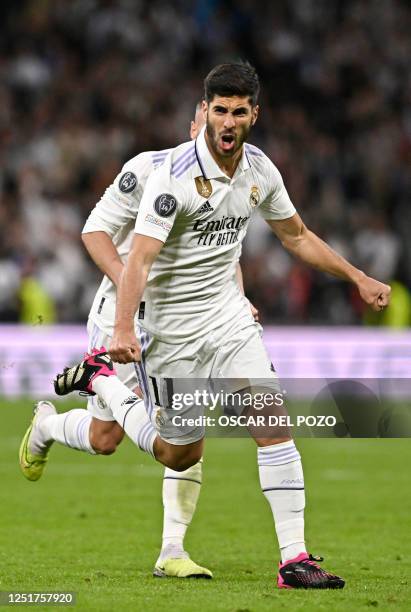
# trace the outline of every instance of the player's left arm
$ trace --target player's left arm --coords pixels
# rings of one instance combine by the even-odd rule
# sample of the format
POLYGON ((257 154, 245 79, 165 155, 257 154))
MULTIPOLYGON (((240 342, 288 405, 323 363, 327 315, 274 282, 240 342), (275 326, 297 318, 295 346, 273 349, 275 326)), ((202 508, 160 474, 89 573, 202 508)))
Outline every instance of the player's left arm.
POLYGON ((334 251, 331 247, 313 232, 306 227, 298 213, 294 213, 290 218, 279 220, 266 220, 270 227, 280 240, 283 246, 292 254, 312 267, 352 283, 356 285, 362 299, 376 311, 381 310, 389 304, 391 287, 368 276, 334 251))

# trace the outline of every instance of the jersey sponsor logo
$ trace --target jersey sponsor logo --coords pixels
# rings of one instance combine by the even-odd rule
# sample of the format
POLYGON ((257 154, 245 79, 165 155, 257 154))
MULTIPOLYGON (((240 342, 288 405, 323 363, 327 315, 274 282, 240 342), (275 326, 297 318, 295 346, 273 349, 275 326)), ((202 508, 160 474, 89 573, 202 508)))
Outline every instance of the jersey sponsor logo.
POLYGON ((202 214, 210 212, 213 212, 214 210, 208 201, 204 203, 197 212, 199 213, 197 214, 202 214))
POLYGON ((250 200, 250 204, 252 207, 256 207, 259 203, 260 199, 260 195, 258 186, 254 185, 251 187, 250 200))
POLYGON ((162 217, 169 217, 175 212, 177 204, 176 199, 171 194, 162 194, 157 197, 154 203, 154 208, 157 214, 162 217))
POLYGON ((200 196, 205 197, 203 198, 208 198, 211 196, 212 192, 212 188, 211 181, 207 179, 206 179, 202 176, 200 176, 195 178, 195 182, 197 190, 200 196))
POLYGON ((137 184, 137 179, 136 175, 132 172, 125 172, 121 177, 119 183, 119 188, 121 192, 126 193, 131 193, 135 188, 137 184))
POLYGON ((196 220, 193 227, 194 231, 206 232, 210 232, 226 230, 231 230, 233 229, 238 230, 242 228, 250 217, 244 217, 224 216, 220 219, 202 220, 196 220))
POLYGON ((167 231, 171 230, 172 226, 171 224, 164 220, 159 219, 150 214, 147 214, 144 220, 155 225, 161 227, 167 231))
POLYGON ((197 240, 197 245, 208 246, 221 246, 231 244, 238 243, 240 231, 245 225, 249 218, 250 217, 241 217, 225 216, 219 219, 203 220, 198 220, 194 223, 193 230, 199 232, 197 240))

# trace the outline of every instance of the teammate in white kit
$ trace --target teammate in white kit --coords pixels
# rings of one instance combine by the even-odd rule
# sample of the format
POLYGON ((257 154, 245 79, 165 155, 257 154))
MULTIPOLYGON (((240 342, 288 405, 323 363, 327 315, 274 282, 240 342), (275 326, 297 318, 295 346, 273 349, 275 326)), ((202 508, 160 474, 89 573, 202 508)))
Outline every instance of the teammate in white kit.
MULTIPOLYGON (((88 319, 89 350, 110 342, 113 333, 116 295, 116 288, 131 245, 138 208, 148 177, 156 168, 162 165, 170 150, 140 153, 127 163, 91 213, 83 230, 83 241, 91 257, 105 275, 95 297, 88 319)), ((133 440, 134 425, 145 416, 143 402, 133 402, 126 404, 118 423, 109 408, 98 401, 96 397, 89 397, 88 410, 76 409, 58 415, 51 402, 38 402, 34 419, 23 440, 20 461, 23 473, 29 480, 37 480, 42 474, 47 460, 51 441, 57 441, 71 448, 94 454, 112 454, 123 438, 125 429, 133 440)), ((193 562, 184 550, 183 541, 188 526, 192 519, 200 492, 202 477, 202 460, 182 473, 166 468, 164 473, 163 490, 164 519, 162 549, 154 571, 155 576, 173 576, 184 577, 195 576, 211 577, 211 572, 193 562)), ((130 390, 137 390, 139 383, 136 364, 118 365, 117 374, 122 381, 130 390)), ((200 102, 190 128, 190 138, 195 138, 204 123, 200 102)), ((237 278, 242 288, 241 268, 237 265, 237 278)), ((248 303, 254 317, 258 318, 258 311, 248 303)))
MULTIPOLYGON (((185 143, 172 150, 162 166, 149 177, 140 206, 135 229, 136 234, 118 291, 116 323, 110 354, 115 363, 140 361, 146 396, 152 398, 147 408, 150 420, 140 424, 145 449, 167 466, 180 472, 195 464, 202 455, 204 430, 200 425, 182 430, 172 424, 162 391, 170 380, 184 378, 230 379, 234 385, 230 390, 244 391, 252 388, 252 379, 266 379, 277 389, 277 381, 261 339, 260 328, 253 319, 235 282, 235 263, 252 212, 258 209, 285 248, 310 265, 356 284, 363 300, 377 311, 388 305, 390 288, 357 270, 305 227, 291 202, 278 171, 261 150, 244 143, 258 116, 258 76, 249 64, 225 64, 215 67, 206 78, 204 110, 206 125, 194 143, 185 143), (134 318, 138 307, 142 321, 141 347, 135 336, 134 318)), ((281 553, 277 585, 282 588, 343 588, 344 580, 320 568, 317 559, 306 552, 304 536, 304 481, 300 455, 291 439, 255 437, 258 447, 258 464, 261 486, 272 510, 281 553)), ((115 413, 134 397, 115 375, 113 364, 105 351, 95 351, 81 363, 56 378, 56 393, 64 394, 77 389, 96 394, 115 413)))

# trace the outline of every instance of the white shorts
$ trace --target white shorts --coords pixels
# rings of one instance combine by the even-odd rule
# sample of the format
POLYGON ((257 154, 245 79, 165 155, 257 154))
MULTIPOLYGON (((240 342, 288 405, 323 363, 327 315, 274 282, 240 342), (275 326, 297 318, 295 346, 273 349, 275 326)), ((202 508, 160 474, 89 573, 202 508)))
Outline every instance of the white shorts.
MULTIPOLYGON (((187 444, 200 440, 204 435, 204 428, 200 426, 193 427, 189 432, 173 425, 171 419, 175 412, 170 410, 170 395, 180 391, 177 385, 183 385, 186 393, 191 386, 192 392, 206 380, 213 379, 213 384, 228 393, 239 391, 258 385, 259 381, 268 379, 273 390, 279 391, 279 381, 262 340, 262 327, 254 322, 246 323, 242 320, 238 322, 232 322, 205 336, 184 344, 171 344, 160 341, 140 328, 140 340, 142 351, 141 371, 143 391, 149 416, 159 435, 169 443, 179 445, 187 444)), ((184 409, 178 413, 184 415, 184 409)))
MULTIPOLYGON (((120 364, 116 363, 115 366, 118 378, 131 390, 134 391, 136 387, 140 386, 140 364, 133 363, 125 364, 120 364)), ((103 346, 108 349, 111 341, 111 336, 98 326, 89 318, 87 324, 87 328, 89 340, 88 349, 89 353, 94 348, 99 348, 103 346)), ((98 400, 98 396, 89 396, 87 407, 93 417, 103 421, 116 421, 110 408, 98 400)))

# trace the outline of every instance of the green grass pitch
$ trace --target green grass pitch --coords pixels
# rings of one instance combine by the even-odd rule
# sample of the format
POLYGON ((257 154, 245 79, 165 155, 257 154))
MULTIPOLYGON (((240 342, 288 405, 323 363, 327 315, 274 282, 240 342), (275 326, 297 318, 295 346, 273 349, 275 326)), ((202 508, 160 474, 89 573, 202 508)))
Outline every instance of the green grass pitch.
MULTIPOLYGON (((186 540, 186 547, 195 560, 212 568, 215 578, 211 581, 153 579, 151 572, 158 553, 161 533, 161 468, 126 440, 112 457, 93 457, 55 445, 45 474, 38 483, 27 482, 20 473, 17 458, 20 439, 29 423, 32 401, 9 402, 4 399, 0 404, 1 423, 0 448, 0 591, 76 591, 77 598, 76 610, 214 611, 315 610, 409 610, 411 573, 411 498, 410 475, 411 447, 409 440, 298 440, 305 470, 307 499, 306 522, 308 546, 311 552, 326 556, 325 567, 343 576, 347 583, 344 591, 280 591, 274 586, 278 553, 269 507, 259 488, 254 442, 246 439, 208 439, 204 461, 204 482, 196 514, 186 540)), ((79 400, 59 404, 59 410, 81 405, 79 400)))

